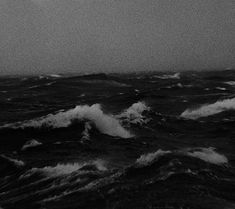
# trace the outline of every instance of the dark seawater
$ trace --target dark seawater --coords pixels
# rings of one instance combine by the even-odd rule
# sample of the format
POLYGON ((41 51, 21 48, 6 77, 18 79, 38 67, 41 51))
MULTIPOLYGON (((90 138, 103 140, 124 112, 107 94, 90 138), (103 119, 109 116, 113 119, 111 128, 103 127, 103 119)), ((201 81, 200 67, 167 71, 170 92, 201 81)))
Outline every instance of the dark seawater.
POLYGON ((26 77, 0 77, 0 208, 11 209, 123 209, 235 209, 235 71, 202 72, 131 74, 95 74, 75 76, 64 75, 60 76, 55 75, 26 77))

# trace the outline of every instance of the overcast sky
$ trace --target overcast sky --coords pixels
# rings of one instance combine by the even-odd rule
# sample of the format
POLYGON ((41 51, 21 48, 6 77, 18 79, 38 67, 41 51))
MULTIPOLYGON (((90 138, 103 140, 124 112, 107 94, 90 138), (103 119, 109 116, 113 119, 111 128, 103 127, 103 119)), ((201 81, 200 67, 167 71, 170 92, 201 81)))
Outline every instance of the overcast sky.
POLYGON ((193 70, 235 67, 235 0, 230 0, 0 0, 0 74, 43 73, 103 71, 114 71, 121 72, 129 70, 135 71, 148 70, 193 70))

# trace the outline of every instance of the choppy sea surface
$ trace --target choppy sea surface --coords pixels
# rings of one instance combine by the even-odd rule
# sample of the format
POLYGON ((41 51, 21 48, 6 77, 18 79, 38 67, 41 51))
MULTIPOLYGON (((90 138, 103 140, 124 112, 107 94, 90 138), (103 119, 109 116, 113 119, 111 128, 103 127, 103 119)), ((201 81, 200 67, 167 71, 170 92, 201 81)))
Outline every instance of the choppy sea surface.
POLYGON ((133 209, 235 209, 235 71, 229 70, 224 71, 206 72, 115 74, 63 75, 47 75, 22 77, 0 77, 0 209, 133 209))

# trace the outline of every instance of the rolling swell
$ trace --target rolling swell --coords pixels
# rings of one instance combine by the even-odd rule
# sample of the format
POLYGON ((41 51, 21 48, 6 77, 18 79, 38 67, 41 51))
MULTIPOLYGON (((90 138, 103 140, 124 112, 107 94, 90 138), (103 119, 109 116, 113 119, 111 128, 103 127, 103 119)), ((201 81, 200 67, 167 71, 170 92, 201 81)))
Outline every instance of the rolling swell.
POLYGON ((233 176, 223 165, 228 163, 227 158, 220 154, 210 148, 191 148, 187 150, 182 150, 166 151, 160 150, 140 156, 133 164, 122 169, 111 168, 106 161, 100 160, 82 163, 58 164, 54 166, 48 166, 40 168, 32 168, 18 174, 14 179, 5 179, 4 183, 0 184, 0 195, 2 207, 15 208, 22 206, 29 208, 64 208, 76 207, 81 208, 89 208, 93 207, 98 208, 130 208, 139 205, 139 208, 158 207, 165 207, 164 202, 167 201, 168 207, 181 207, 192 204, 199 206, 199 200, 207 204, 207 208, 218 208, 225 204, 229 207, 233 205, 228 201, 235 197, 228 188, 233 189, 235 184, 227 181, 233 176), (203 159, 199 156, 191 156, 190 153, 200 153, 205 155, 207 159, 203 159), (210 161, 212 155, 219 160, 215 161, 210 161), (221 157, 227 160, 221 161, 221 157), (166 186, 169 189, 165 190, 166 186), (78 198, 74 199, 75 195, 78 198))

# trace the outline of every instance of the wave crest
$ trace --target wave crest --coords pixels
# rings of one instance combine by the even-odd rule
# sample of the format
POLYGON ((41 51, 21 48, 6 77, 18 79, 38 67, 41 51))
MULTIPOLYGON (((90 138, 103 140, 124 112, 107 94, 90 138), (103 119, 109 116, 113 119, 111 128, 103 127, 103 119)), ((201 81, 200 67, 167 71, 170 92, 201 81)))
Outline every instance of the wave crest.
POLYGON ((188 155, 194 157, 198 158, 204 161, 214 164, 223 164, 228 163, 228 159, 223 155, 216 152, 215 153, 215 148, 211 147, 207 148, 200 148, 197 150, 195 149, 187 152, 188 155))
POLYGON ((111 115, 108 115, 103 112, 99 104, 95 104, 90 106, 89 105, 77 106, 73 109, 68 110, 63 112, 60 112, 56 114, 50 114, 46 116, 40 118, 18 123, 4 125, 0 128, 16 128, 14 129, 21 128, 40 128, 44 127, 53 128, 64 128, 70 126, 74 121, 79 120, 87 120, 92 122, 101 133, 107 134, 112 136, 116 136, 124 138, 129 138, 133 135, 121 125, 118 119, 111 115))
POLYGON ((21 150, 24 151, 27 149, 38 146, 42 145, 42 143, 34 139, 29 141, 28 141, 22 146, 21 150))
POLYGON ((25 165, 25 163, 23 161, 16 159, 8 157, 2 154, 1 156, 0 154, 0 157, 14 164, 15 166, 20 167, 25 165))
POLYGON ((107 169, 105 166, 105 161, 98 159, 97 160, 85 163, 69 163, 65 164, 59 163, 57 165, 53 166, 47 166, 40 168, 33 168, 29 170, 19 178, 27 178, 36 173, 40 173, 48 177, 57 177, 71 174, 72 173, 80 171, 83 168, 87 166, 94 166, 97 170, 102 171, 106 171, 107 169))
POLYGON ((224 111, 233 110, 235 110, 235 98, 231 98, 233 99, 227 99, 219 101, 216 102, 212 104, 208 104, 204 105, 199 108, 193 110, 191 109, 186 109, 181 115, 181 117, 194 120, 203 117, 205 117, 213 115, 220 113, 224 111))
POLYGON ((176 73, 174 74, 167 74, 159 76, 155 75, 154 77, 156 78, 163 79, 180 79, 180 73, 176 73))
POLYGON ((139 102, 133 104, 119 115, 118 114, 117 118, 121 118, 122 120, 126 122, 135 124, 139 123, 140 124, 147 123, 149 119, 146 118, 142 115, 144 111, 148 111, 151 109, 143 102, 139 101, 139 102))
POLYGON ((219 165, 228 163, 228 159, 222 154, 217 153, 215 150, 216 149, 211 147, 207 148, 204 148, 200 147, 198 148, 189 148, 185 150, 178 150, 168 151, 170 150, 165 151, 160 149, 155 152, 142 155, 136 160, 137 165, 146 166, 147 166, 158 160, 161 157, 168 154, 173 154, 192 157, 197 158, 206 162, 219 165))
POLYGON ((157 160, 158 158, 166 154, 168 154, 172 152, 170 151, 165 151, 160 149, 156 151, 157 152, 145 154, 140 156, 136 161, 137 164, 142 166, 146 166, 157 160))

